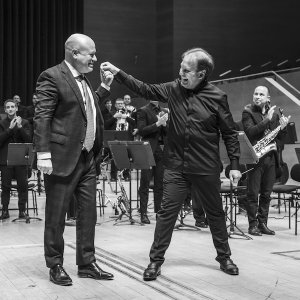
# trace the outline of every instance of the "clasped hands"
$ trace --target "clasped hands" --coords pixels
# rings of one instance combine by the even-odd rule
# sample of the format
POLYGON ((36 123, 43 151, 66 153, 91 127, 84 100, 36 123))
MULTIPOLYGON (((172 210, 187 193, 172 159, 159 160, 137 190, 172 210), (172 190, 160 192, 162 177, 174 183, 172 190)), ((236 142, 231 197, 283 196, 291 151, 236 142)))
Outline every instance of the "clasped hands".
POLYGON ((164 128, 167 124, 168 117, 168 113, 161 112, 157 115, 157 119, 158 119, 156 123, 157 127, 162 126, 164 126, 164 128))
POLYGON ((19 116, 17 116, 11 120, 9 128, 12 129, 17 125, 18 128, 21 128, 22 126, 21 121, 22 123, 22 118, 19 116))
POLYGON ((120 71, 120 69, 108 62, 103 62, 105 63, 101 63, 100 68, 100 74, 101 82, 102 82, 107 85, 110 86, 113 80, 115 75, 120 71))

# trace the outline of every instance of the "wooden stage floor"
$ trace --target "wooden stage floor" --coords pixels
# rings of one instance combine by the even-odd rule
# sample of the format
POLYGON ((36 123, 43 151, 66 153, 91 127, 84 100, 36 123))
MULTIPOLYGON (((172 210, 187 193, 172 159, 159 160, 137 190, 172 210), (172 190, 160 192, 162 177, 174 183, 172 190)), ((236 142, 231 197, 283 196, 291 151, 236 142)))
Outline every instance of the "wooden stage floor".
MULTIPOLYGON (((151 224, 143 226, 137 224, 131 225, 127 222, 116 225, 111 217, 115 214, 108 202, 104 215, 98 217, 99 224, 96 228, 96 255, 98 263, 103 269, 113 273, 116 278, 112 281, 100 281, 78 278, 75 262, 75 227, 67 226, 65 230, 65 255, 64 267, 73 280, 73 285, 68 287, 57 286, 49 281, 49 271, 45 265, 43 253, 43 234, 44 222, 33 220, 28 225, 24 222, 10 222, 17 215, 17 211, 10 211, 11 218, 0 222, 0 300, 28 299, 32 300, 53 299, 117 299, 154 299, 158 300, 169 299, 206 299, 215 300, 219 299, 238 300, 249 299, 253 300, 300 299, 300 235, 294 235, 294 217, 292 221, 292 229, 288 229, 288 219, 282 206, 280 215, 275 207, 270 208, 269 227, 276 231, 276 236, 253 237, 252 241, 235 235, 229 240, 232 252, 232 258, 240 270, 240 276, 231 276, 220 271, 219 265, 215 260, 216 255, 209 229, 196 230, 185 228, 174 231, 172 242, 166 254, 166 261, 162 268, 162 275, 155 281, 145 283, 142 279, 142 273, 149 261, 148 254, 152 242, 155 225, 155 215, 150 213, 151 224)), ((243 215, 237 215, 237 226, 247 234, 247 218, 243 215)), ((39 216, 44 219, 45 195, 38 196, 39 216)), ((188 215, 185 220, 186 224, 194 225, 193 215, 188 215)), ((11 208, 15 207, 16 199, 11 199, 11 208)), ((134 211, 134 218, 139 219, 138 214, 134 211)))

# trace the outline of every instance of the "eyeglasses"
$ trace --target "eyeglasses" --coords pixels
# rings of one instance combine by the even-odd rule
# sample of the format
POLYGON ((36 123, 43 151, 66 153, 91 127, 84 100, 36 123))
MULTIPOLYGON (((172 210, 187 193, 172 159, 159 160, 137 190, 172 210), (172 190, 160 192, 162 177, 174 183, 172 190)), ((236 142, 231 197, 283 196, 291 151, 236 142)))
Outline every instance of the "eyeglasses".
POLYGON ((78 50, 76 50, 78 53, 84 56, 90 56, 92 59, 97 56, 96 55, 94 52, 94 54, 86 53, 88 54, 83 53, 78 50))

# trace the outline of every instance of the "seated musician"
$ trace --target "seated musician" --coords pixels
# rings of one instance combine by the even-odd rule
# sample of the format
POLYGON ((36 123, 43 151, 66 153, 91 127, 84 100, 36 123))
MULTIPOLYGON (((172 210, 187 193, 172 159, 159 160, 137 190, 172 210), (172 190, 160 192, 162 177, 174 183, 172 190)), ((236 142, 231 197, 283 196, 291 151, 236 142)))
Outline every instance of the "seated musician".
MULTIPOLYGON (((267 223, 272 190, 275 180, 276 168, 278 164, 278 155, 276 150, 267 152, 259 161, 248 174, 248 180, 247 201, 246 205, 249 225, 248 233, 252 235, 259 236, 263 234, 271 235, 275 235, 274 231, 268 228, 267 223)), ((258 141, 262 141, 262 147, 267 149, 267 145, 270 145, 270 142, 279 142, 283 137, 290 117, 280 116, 275 112, 276 106, 271 106, 269 89, 265 86, 257 86, 254 91, 252 104, 248 104, 244 109, 242 115, 242 121, 244 130, 252 145, 255 145, 258 141)))
MULTIPOLYGON (((106 102, 105 105, 106 108, 103 115, 104 121, 104 126, 105 130, 128 131, 131 136, 136 123, 135 119, 130 116, 130 112, 126 110, 123 98, 117 98, 115 101, 115 108, 111 110, 111 101, 106 102)), ((116 182, 117 176, 117 170, 113 160, 112 159, 111 168, 111 180, 116 182)), ((125 169, 123 173, 124 180, 130 180, 129 170, 125 169)))

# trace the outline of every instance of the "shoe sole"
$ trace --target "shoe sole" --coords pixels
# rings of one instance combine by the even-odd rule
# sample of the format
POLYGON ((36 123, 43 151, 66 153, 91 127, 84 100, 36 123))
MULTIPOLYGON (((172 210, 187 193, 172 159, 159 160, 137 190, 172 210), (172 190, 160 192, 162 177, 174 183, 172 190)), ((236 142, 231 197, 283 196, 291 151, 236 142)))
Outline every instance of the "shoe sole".
POLYGON ((70 286, 74 283, 70 282, 64 282, 66 283, 62 282, 58 282, 53 279, 51 275, 50 277, 50 281, 57 285, 64 286, 70 286))
POLYGON ((79 278, 90 278, 96 280, 111 280, 115 279, 113 277, 111 278, 106 278, 96 277, 90 274, 84 273, 79 273, 77 274, 79 278))
POLYGON ((152 278, 148 277, 150 278, 146 277, 147 278, 143 277, 144 282, 145 281, 151 281, 156 280, 159 275, 161 275, 161 271, 158 271, 156 275, 156 277, 150 277, 152 278))
POLYGON ((233 273, 227 272, 224 268, 220 267, 221 270, 225 273, 229 275, 239 275, 239 271, 236 272, 238 273, 233 273))

